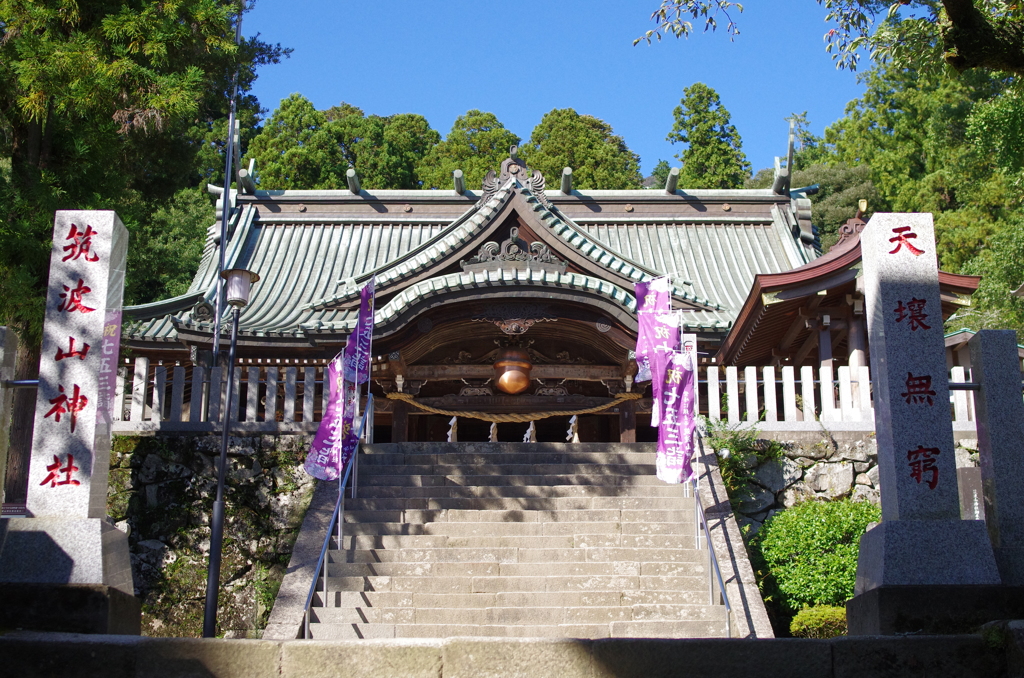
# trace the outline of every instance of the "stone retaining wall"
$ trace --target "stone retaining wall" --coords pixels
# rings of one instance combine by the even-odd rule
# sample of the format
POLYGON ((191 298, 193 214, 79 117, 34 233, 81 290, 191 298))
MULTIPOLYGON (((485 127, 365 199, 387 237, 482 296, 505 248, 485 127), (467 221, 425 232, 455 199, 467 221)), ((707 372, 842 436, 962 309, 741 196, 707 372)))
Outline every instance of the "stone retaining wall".
MULTIPOLYGON (((767 445, 768 440, 778 441, 786 449, 781 459, 758 463, 756 454, 748 451, 740 460, 741 465, 751 471, 752 481, 730 496, 737 518, 747 537, 753 536, 772 514, 811 498, 826 499, 848 498, 879 503, 877 452, 874 434, 854 432, 834 433, 823 430, 819 433, 765 433, 759 443, 767 445)), ((956 468, 978 466, 977 438, 962 438, 956 443, 956 468)))
MULTIPOLYGON (((216 490, 215 461, 220 454, 220 435, 180 436, 115 437, 111 458, 108 513, 119 528, 128 533, 136 596, 143 600, 143 635, 193 637, 201 635, 210 539, 209 519, 216 490)), ((309 436, 253 436, 230 437, 225 495, 226 515, 218 620, 220 632, 231 638, 258 638, 272 606, 315 483, 301 468, 309 436)))

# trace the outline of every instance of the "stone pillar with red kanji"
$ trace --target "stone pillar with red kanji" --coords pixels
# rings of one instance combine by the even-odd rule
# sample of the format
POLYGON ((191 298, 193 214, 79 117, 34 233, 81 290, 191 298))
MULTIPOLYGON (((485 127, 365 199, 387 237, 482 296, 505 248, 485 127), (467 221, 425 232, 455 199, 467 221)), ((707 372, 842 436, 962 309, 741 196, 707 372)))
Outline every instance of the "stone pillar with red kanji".
POLYGON ((861 240, 882 511, 882 522, 867 532, 861 542, 856 585, 856 594, 884 586, 1000 584, 1000 580, 984 522, 960 520, 956 469, 934 231, 931 214, 875 214, 863 231, 861 240))
POLYGON ((9 520, 6 538, 0 551, 0 581, 53 585, 106 585, 132 596, 133 588, 126 536, 105 520, 113 405, 120 338, 123 289, 128 233, 113 211, 57 211, 55 219, 44 325, 27 503, 28 518, 9 520))

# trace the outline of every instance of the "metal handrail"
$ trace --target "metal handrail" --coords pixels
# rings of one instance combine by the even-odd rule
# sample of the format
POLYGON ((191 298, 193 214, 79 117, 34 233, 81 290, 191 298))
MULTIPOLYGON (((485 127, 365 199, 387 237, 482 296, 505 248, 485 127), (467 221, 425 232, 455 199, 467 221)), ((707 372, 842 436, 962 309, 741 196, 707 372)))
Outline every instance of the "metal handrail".
MULTIPOLYGON (((726 625, 727 637, 731 639, 731 623, 732 611, 716 555, 712 543, 705 513, 700 501, 697 483, 691 479, 698 524, 703 530, 709 555, 709 565, 714 571, 726 610, 726 625)), ((709 593, 710 597, 709 604, 714 605, 714 581, 709 577, 709 593)))
MULTIPOLYGON (((327 555, 336 520, 338 528, 338 548, 342 550, 342 526, 344 506, 344 490, 352 473, 357 464, 359 448, 358 444, 351 461, 347 466, 339 485, 338 499, 327 530, 304 607, 303 618, 303 639, 309 639, 310 614, 313 598, 317 590, 317 577, 323 571, 323 606, 327 608, 328 590, 328 568, 327 555)), ((365 432, 368 438, 365 442, 372 444, 373 432, 373 395, 368 393, 366 407, 361 417, 357 438, 362 438, 365 432), (365 427, 369 419, 370 424, 369 428, 365 427)), ((353 498, 355 498, 355 482, 353 482, 353 498)))

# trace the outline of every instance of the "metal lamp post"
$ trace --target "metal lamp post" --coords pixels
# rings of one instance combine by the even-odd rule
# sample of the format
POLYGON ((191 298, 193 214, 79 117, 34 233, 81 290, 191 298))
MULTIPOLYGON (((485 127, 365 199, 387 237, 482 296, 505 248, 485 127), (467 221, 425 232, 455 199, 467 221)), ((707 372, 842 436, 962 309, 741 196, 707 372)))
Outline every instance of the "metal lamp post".
POLYGON ((217 471, 217 491, 212 512, 210 550, 205 606, 203 637, 210 638, 215 636, 223 536, 224 506, 223 498, 226 468, 226 461, 233 394, 233 371, 235 363, 238 325, 241 308, 248 304, 251 285, 260 279, 256 273, 243 269, 230 269, 221 272, 221 276, 226 280, 226 301, 232 308, 232 327, 228 363, 226 394, 223 410, 222 443, 217 471))

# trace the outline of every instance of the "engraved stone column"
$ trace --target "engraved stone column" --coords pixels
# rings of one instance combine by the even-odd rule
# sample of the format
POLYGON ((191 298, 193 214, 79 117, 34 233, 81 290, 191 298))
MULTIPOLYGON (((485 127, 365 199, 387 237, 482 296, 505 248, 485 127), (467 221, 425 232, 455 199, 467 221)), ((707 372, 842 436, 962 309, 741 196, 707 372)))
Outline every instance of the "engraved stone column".
MULTIPOLYGON (((13 389, 0 386, 0 432, 4 433, 0 438, 0 480, 5 477, 7 464, 9 439, 6 434, 10 429, 13 400, 13 389)), ((13 380, 15 376, 15 367, 18 344, 18 338, 15 332, 7 327, 0 327, 0 381, 13 380)), ((0 500, 2 500, 3 489, 0 485, 0 500)))
POLYGON ((1024 402, 1021 397, 1021 382, 1016 333, 1011 330, 981 330, 969 342, 973 380, 981 386, 975 395, 979 452, 986 521, 998 568, 1004 585, 1024 586, 1024 505, 1020 502, 1024 494, 1024 402))
POLYGON ((883 521, 862 537, 855 593, 861 593, 880 586, 972 584, 999 584, 999 577, 983 522, 960 520, 953 436, 933 226, 930 214, 875 214, 861 235, 870 355, 875 404, 875 419, 883 521))
POLYGON ((45 584, 104 584, 132 596, 133 590, 126 535, 105 521, 113 404, 120 334, 123 287, 128 233, 113 211, 57 211, 55 221, 41 355, 27 506, 29 518, 10 520, 0 556, 0 581, 45 584))

